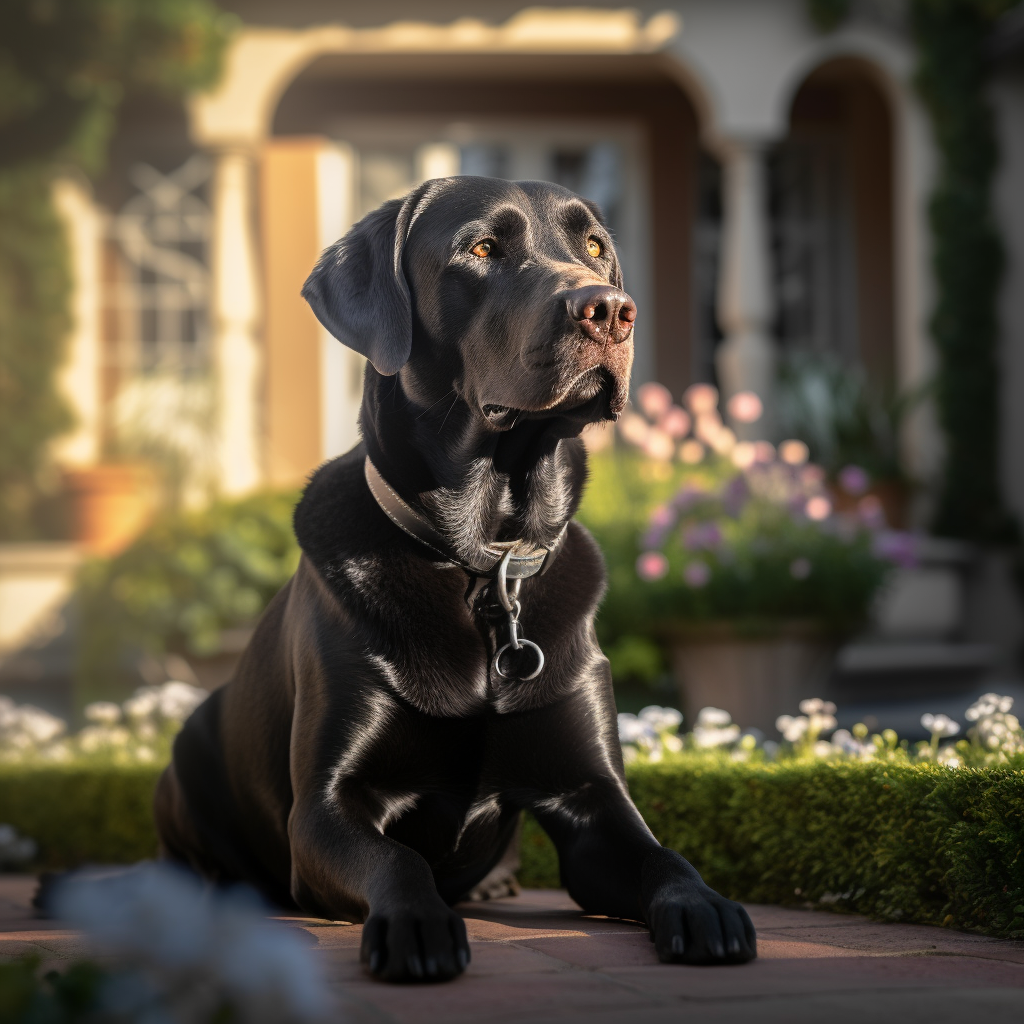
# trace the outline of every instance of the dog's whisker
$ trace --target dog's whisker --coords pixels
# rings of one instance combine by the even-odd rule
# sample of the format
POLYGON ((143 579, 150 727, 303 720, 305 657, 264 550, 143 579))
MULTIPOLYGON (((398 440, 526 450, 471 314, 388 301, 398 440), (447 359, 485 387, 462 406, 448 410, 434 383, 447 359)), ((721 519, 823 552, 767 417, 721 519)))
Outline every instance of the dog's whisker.
POLYGON ((457 393, 451 404, 438 430, 437 433, 440 434, 444 427, 449 415, 454 408, 458 401, 459 397, 457 393))
POLYGON ((453 387, 446 393, 428 407, 417 414, 416 419, 421 418, 431 411, 435 407, 456 391, 453 387))

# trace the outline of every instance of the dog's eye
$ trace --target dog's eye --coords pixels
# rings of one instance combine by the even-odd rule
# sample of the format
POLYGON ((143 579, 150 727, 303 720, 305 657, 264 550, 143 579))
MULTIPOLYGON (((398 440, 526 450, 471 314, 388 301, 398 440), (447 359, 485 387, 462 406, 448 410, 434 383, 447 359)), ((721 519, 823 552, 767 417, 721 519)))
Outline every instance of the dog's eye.
POLYGON ((485 240, 478 243, 470 250, 472 254, 480 258, 486 258, 491 255, 493 248, 493 243, 485 240))
POLYGON ((600 242, 596 238, 590 237, 587 242, 587 251, 590 256, 597 259, 603 253, 603 248, 600 242))

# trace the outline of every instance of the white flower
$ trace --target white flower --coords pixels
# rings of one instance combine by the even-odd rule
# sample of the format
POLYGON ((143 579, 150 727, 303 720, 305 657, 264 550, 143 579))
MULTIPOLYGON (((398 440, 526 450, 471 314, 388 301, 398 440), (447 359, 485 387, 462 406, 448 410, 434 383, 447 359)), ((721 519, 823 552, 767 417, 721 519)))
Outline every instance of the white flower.
POLYGON ((795 743, 802 739, 807 732, 810 721, 808 717, 783 715, 777 718, 776 727, 786 741, 795 743))
POLYGON ((184 722, 193 711, 209 696, 208 692, 202 689, 180 681, 171 681, 158 688, 158 706, 160 714, 166 719, 177 722, 184 722))
POLYGON ((727 710, 709 706, 703 708, 698 712, 697 725, 704 728, 728 726, 732 723, 731 715, 727 710))
POLYGON ((124 713, 134 721, 139 722, 157 715, 165 720, 181 724, 208 696, 207 691, 180 681, 170 681, 160 686, 139 688, 132 697, 123 704, 124 713))
POLYGON ((828 715, 833 715, 837 709, 834 703, 825 701, 819 698, 804 699, 799 704, 799 710, 805 715, 823 714, 828 715))
POLYGON ((1004 714, 1009 712, 1013 706, 1014 698, 1007 696, 1003 696, 993 693, 986 693, 965 711, 965 717, 970 721, 975 721, 993 714, 1004 714))
POLYGON ((637 716, 631 713, 619 713, 617 718, 619 739, 621 743, 635 743, 645 734, 645 728, 644 724, 640 722, 637 716))
POLYGON ((934 715, 927 713, 921 716, 921 725, 935 736, 943 738, 953 736, 960 732, 960 724, 943 714, 934 715))
POLYGON ((653 705, 642 708, 638 716, 640 721, 651 726, 655 730, 660 731, 666 729, 676 728, 682 723, 683 717, 681 713, 674 708, 653 705))
POLYGON ((66 723, 61 719, 39 708, 29 705, 24 705, 15 709, 16 722, 14 726, 30 743, 41 744, 47 743, 59 736, 66 730, 66 723))
MULTIPOLYGON (((324 1018, 333 1003, 318 964, 291 930, 266 919, 265 910, 253 893, 239 888, 226 892, 207 891, 196 878, 164 865, 145 864, 109 877, 73 877, 55 892, 56 915, 92 933, 105 949, 139 972, 138 985, 148 981, 165 1005, 199 1004, 205 998, 215 1006, 227 1004, 232 1008, 231 1018, 248 1022, 303 1021, 324 1018)), ((203 1012, 188 1019, 208 1019, 213 1015, 203 1012)))
POLYGON ((740 727, 734 724, 723 727, 709 727, 695 726, 692 734, 698 747, 707 749, 734 743, 740 738, 740 727))
POLYGON ((114 725, 120 721, 122 716, 121 708, 118 704, 107 701, 101 701, 88 704, 83 710, 84 717, 89 721, 102 725, 114 725))
POLYGON ((150 717, 156 712, 158 705, 158 699, 154 688, 144 687, 137 690, 134 695, 123 703, 124 712, 131 720, 140 720, 150 717))

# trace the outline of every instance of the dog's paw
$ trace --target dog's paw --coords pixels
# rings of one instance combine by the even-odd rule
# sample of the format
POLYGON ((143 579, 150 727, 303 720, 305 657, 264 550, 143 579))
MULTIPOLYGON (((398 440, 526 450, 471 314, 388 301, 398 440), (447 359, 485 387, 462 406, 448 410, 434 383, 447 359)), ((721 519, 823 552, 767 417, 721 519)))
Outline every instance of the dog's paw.
POLYGON ((449 980, 462 973, 471 959, 465 925, 462 919, 442 903, 438 906, 371 912, 363 927, 360 958, 374 977, 393 982, 424 982, 449 980))
POLYGON ((756 934, 748 915, 742 906, 708 889, 705 894, 670 895, 654 901, 648 911, 650 933, 660 960, 665 963, 710 964, 733 964, 746 962, 756 957, 756 934))

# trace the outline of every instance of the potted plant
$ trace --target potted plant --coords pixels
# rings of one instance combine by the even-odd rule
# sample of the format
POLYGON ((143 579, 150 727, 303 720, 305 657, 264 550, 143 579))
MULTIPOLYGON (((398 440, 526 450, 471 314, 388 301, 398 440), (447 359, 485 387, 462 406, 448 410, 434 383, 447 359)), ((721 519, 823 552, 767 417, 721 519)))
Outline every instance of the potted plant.
MULTIPOLYGON (((638 392, 638 409, 624 415, 615 443, 592 455, 592 489, 582 513, 609 555, 611 587, 602 617, 623 635, 645 634, 666 648, 688 721, 705 705, 726 709, 738 723, 770 733, 777 717, 812 692, 820 692, 837 645, 861 625, 892 564, 912 558, 912 537, 887 529, 879 500, 867 494, 848 511, 836 511, 823 469, 809 462, 807 445, 794 439, 780 444, 738 441, 719 415, 715 388, 697 384, 686 392, 683 408, 659 385, 644 385, 638 392)), ((750 393, 734 397, 729 413, 756 420, 761 403, 750 393)))

